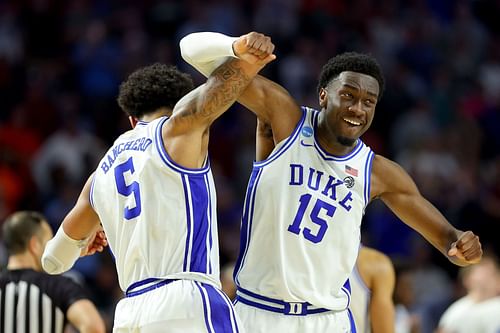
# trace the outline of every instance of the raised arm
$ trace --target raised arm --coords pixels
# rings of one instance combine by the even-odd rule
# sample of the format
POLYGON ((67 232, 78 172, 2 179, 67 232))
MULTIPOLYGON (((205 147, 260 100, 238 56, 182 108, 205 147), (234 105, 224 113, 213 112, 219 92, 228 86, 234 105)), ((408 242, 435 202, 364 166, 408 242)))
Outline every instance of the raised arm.
MULTIPOLYGON (((222 60, 231 57, 238 57, 243 59, 250 54, 260 56, 270 51, 265 48, 267 36, 254 32, 235 38, 229 37, 222 34, 209 32, 202 32, 188 35, 181 40, 180 44, 182 57, 195 68, 206 76, 210 74, 222 60)), ((288 137, 293 131, 300 119, 302 114, 300 108, 295 101, 285 89, 276 83, 258 75, 251 81, 237 101, 253 112, 266 123, 271 125, 275 144, 288 137)))
POLYGON ((250 55, 244 60, 234 58, 228 60, 211 73, 206 83, 193 91, 181 99, 174 108, 173 115, 170 120, 166 122, 162 130, 165 148, 171 157, 180 165, 191 168, 198 168, 202 166, 206 157, 208 146, 209 128, 213 121, 217 118, 233 104, 260 69, 275 58, 274 54, 268 53, 261 57, 250 55))
POLYGON ((398 164, 376 154, 373 163, 371 186, 371 199, 379 198, 405 223, 419 233, 451 261, 460 266, 464 266, 479 262, 482 255, 481 245, 478 237, 470 231, 464 232, 453 227, 439 211, 427 200, 421 195, 412 179, 398 164))

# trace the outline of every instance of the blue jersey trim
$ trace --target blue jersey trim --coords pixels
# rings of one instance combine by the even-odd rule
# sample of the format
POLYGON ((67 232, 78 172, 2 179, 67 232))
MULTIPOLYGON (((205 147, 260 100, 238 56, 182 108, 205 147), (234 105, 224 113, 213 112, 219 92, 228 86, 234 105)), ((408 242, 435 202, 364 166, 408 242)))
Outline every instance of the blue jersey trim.
POLYGON ((369 204, 370 200, 371 186, 371 174, 374 155, 373 151, 370 150, 365 163, 364 187, 364 193, 365 209, 368 204, 369 204))
POLYGON ((162 134, 161 130, 164 124, 169 118, 165 117, 165 118, 161 119, 158 124, 155 131, 155 140, 157 149, 160 156, 164 163, 172 169, 176 171, 181 173, 196 174, 206 173, 209 171, 210 167, 208 156, 205 165, 201 168, 187 168, 180 165, 171 159, 164 147, 162 134))
POLYGON ((187 185, 189 192, 189 204, 192 213, 191 220, 191 224, 192 228, 191 233, 191 250, 189 262, 189 272, 197 272, 206 273, 208 266, 208 253, 207 249, 209 229, 208 207, 210 203, 209 199, 208 190, 206 184, 205 175, 184 175, 187 179, 187 185))
POLYGON ((341 289, 341 291, 342 291, 346 294, 348 298, 348 302, 346 306, 346 308, 348 308, 350 304, 351 300, 351 288, 349 278, 348 278, 341 289))
POLYGON ((89 200, 91 205, 94 209, 95 212, 96 206, 95 208, 94 195, 95 175, 95 172, 92 176, 90 191, 89 196, 89 200))
POLYGON ((353 315, 350 309, 347 309, 351 328, 351 333, 357 333, 356 327, 353 315))
POLYGON ((309 314, 328 312, 333 310, 324 308, 320 308, 312 306, 309 302, 285 302, 285 301, 268 297, 254 293, 240 287, 238 287, 237 301, 239 301, 245 304, 262 309, 269 311, 280 313, 287 315, 296 315, 303 316, 309 314), (299 304, 301 305, 301 313, 294 313, 292 309, 299 304), (276 307, 265 303, 259 302, 259 300, 264 302, 276 304, 276 307), (246 297, 248 296, 252 298, 252 299, 246 297))
POLYGON ((262 167, 270 163, 275 160, 283 154, 293 143, 300 133, 300 129, 301 129, 305 121, 307 113, 305 108, 301 108, 302 112, 301 118, 295 128, 291 134, 286 140, 284 144, 277 150, 272 152, 270 156, 267 159, 253 163, 254 167, 262 167))
POLYGON ((150 123, 145 121, 140 120, 136 123, 136 127, 138 125, 145 126, 143 125, 147 125, 150 123))
POLYGON ((236 319, 233 307, 227 297, 216 288, 208 284, 198 282, 194 282, 200 293, 203 303, 205 324, 208 332, 219 333, 239 333, 238 325, 236 319))
POLYGON ((134 297, 145 293, 158 288, 166 285, 177 280, 178 279, 166 279, 152 278, 148 278, 134 283, 130 285, 127 289, 125 293, 125 297, 134 297), (155 283, 145 288, 138 290, 133 290, 139 287, 143 286, 147 284, 152 284, 150 283, 155 283))
POLYGON ((207 270, 209 274, 213 274, 212 259, 211 255, 213 244, 212 233, 213 229, 212 200, 212 195, 211 190, 210 181, 208 178, 208 174, 204 174, 204 178, 208 194, 208 249, 208 255, 207 253, 208 258, 207 263, 208 267, 207 270))
POLYGON ((358 138, 356 145, 352 151, 346 155, 342 156, 337 156, 329 153, 324 150, 319 144, 315 137, 314 146, 320 155, 324 160, 332 161, 341 162, 347 161, 355 157, 362 149, 364 145, 362 141, 358 138))
POLYGON ((191 202, 189 199, 188 190, 187 186, 188 186, 186 181, 187 175, 182 175, 182 180, 184 192, 186 208, 186 230, 187 230, 185 246, 185 251, 183 265, 183 271, 189 271, 188 262, 190 262, 190 258, 191 240, 191 234, 193 226, 191 215, 191 202))
POLYGON ((318 120, 319 118, 320 111, 313 109, 309 108, 313 113, 311 122, 313 126, 314 130, 314 145, 316 149, 324 160, 341 161, 346 161, 351 159, 359 153, 362 149, 364 144, 363 144, 362 140, 358 139, 355 146, 352 151, 347 154, 342 156, 331 154, 329 153, 320 146, 316 137, 318 120))
POLYGON ((205 291, 201 288, 201 284, 195 282, 195 284, 199 290, 201 297, 203 305, 204 317, 206 327, 208 332, 213 333, 214 333, 214 331, 208 315, 208 310, 209 304, 208 295, 206 295, 205 291))
POLYGON ((249 246, 251 235, 251 229, 254 215, 253 212, 255 202, 255 198, 257 191, 257 186, 262 172, 262 168, 256 168, 254 167, 249 183, 247 190, 244 207, 241 226, 240 245, 240 251, 235 267, 233 275, 236 284, 239 285, 239 280, 238 276, 240 271, 243 266, 249 246))

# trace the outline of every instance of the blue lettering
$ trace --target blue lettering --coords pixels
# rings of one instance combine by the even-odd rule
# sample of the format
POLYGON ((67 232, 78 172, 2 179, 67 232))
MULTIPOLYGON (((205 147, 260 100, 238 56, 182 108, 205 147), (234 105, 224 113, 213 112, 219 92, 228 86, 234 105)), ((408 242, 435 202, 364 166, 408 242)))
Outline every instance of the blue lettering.
POLYGON ((318 190, 319 188, 321 177, 323 174, 323 172, 314 170, 313 168, 309 168, 308 187, 313 190, 318 190), (316 183, 313 187, 312 182, 313 180, 313 176, 316 171, 317 176, 316 177, 316 183))
POLYGON ((141 150, 144 151, 147 149, 152 142, 152 140, 150 139, 146 139, 144 143, 141 145, 143 146, 141 150))
POLYGON ((118 154, 121 154, 123 152, 124 148, 123 149, 124 144, 122 143, 121 142, 118 146, 118 154))
POLYGON ((114 146, 112 151, 113 153, 113 159, 117 159, 115 158, 117 157, 119 153, 118 148, 118 146, 114 146))
POLYGON ((111 168, 112 164, 113 166, 114 160, 111 156, 112 155, 108 155, 108 163, 111 168))
POLYGON ((352 201, 352 193, 350 190, 345 197, 339 202, 339 206, 340 205, 347 211, 351 211, 349 210, 353 207, 352 206, 347 204, 347 201, 352 201))
POLYGON ((129 150, 131 145, 132 145, 133 141, 129 141, 125 143, 124 150, 129 150))
POLYGON ((336 187, 344 183, 340 180, 337 180, 337 182, 335 182, 335 177, 329 176, 329 179, 327 184, 324 189, 321 193, 327 196, 328 196, 328 192, 331 190, 330 198, 333 200, 336 200, 336 187))
POLYGON ((303 166, 299 164, 290 164, 291 172, 291 179, 289 183, 289 185, 302 185, 303 181, 303 166))
POLYGON ((107 163, 105 162, 104 161, 101 165, 101 169, 103 170, 105 174, 109 171, 109 167, 107 163))
POLYGON ((136 139, 138 140, 133 141, 133 143, 130 148, 132 150, 138 150, 137 148, 138 144, 141 139, 136 139))

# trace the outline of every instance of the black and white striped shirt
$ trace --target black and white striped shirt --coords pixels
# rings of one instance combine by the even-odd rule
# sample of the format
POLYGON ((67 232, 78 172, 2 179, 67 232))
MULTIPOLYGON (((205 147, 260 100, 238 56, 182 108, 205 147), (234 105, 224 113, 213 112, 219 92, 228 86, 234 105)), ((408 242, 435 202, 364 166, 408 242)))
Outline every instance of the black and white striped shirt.
POLYGON ((70 279, 62 276, 54 276, 28 269, 9 270, 0 272, 0 332, 5 333, 62 333, 67 322, 66 313, 71 304, 81 299, 87 299, 88 297, 82 287, 70 279))

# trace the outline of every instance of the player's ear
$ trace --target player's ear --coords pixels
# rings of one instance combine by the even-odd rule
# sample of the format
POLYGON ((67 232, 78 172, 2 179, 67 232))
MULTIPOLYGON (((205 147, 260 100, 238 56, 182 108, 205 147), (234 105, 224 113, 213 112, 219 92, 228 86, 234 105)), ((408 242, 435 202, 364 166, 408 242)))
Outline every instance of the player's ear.
POLYGON ((135 129, 136 124, 137 126, 138 120, 138 119, 134 117, 130 116, 128 117, 129 119, 129 121, 133 129, 134 127, 135 129))
POLYGON ((322 108, 326 108, 327 106, 327 92, 325 88, 320 88, 319 95, 319 104, 321 107, 322 108))

